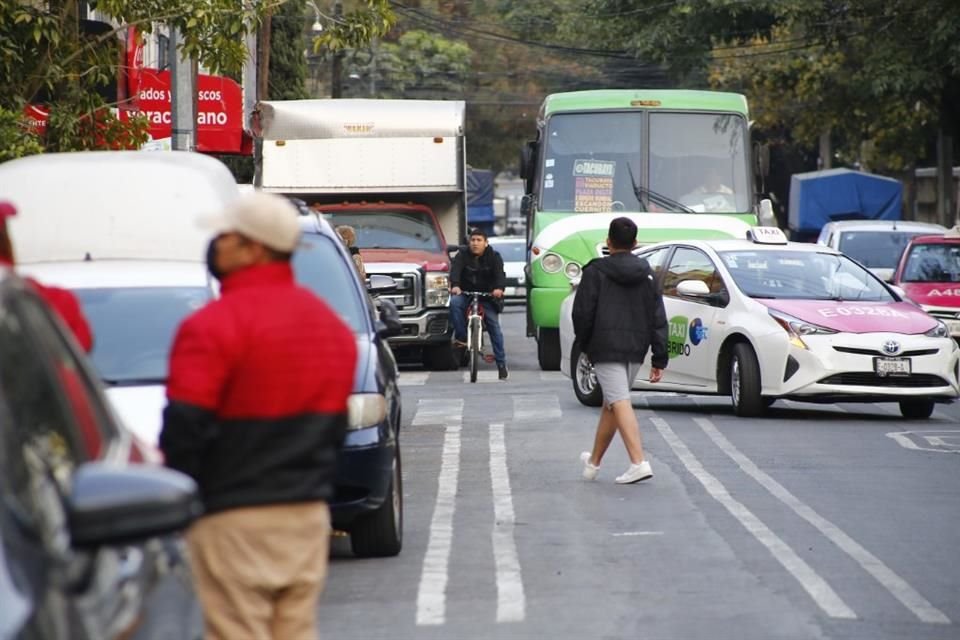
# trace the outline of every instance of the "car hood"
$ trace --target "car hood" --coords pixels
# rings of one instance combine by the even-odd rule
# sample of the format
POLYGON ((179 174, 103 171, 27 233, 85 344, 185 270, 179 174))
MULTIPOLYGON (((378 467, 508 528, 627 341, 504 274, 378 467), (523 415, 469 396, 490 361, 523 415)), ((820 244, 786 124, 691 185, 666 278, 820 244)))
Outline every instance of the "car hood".
POLYGON ((159 457, 159 436, 162 426, 162 414, 167 402, 164 384, 106 387, 106 394, 112 406, 126 428, 142 444, 145 451, 159 457))
POLYGON ((937 321, 911 303, 905 302, 892 303, 819 300, 771 300, 757 299, 756 301, 771 309, 781 312, 810 323, 840 332, 854 333, 893 332, 907 334, 916 334, 923 333, 933 328, 937 321))
POLYGON ((909 299, 918 304, 941 307, 960 307, 960 283, 947 282, 943 283, 909 283, 903 282, 898 284, 904 291, 909 299))
POLYGON ((522 262, 504 262, 504 271, 506 276, 512 278, 520 278, 523 276, 526 263, 522 262))
POLYGON ((445 252, 436 252, 408 249, 361 249, 360 254, 365 264, 384 263, 410 263, 419 265, 428 271, 449 270, 449 258, 445 252))

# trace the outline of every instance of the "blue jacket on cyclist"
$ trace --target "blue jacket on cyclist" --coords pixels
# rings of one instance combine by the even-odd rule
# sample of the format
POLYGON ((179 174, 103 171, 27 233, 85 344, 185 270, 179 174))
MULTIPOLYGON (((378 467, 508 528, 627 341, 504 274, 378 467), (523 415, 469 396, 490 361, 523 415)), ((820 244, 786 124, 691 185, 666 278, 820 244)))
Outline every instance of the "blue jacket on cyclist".
POLYGON ((475 228, 470 231, 467 247, 461 249, 451 264, 450 279, 451 292, 450 305, 451 322, 454 328, 454 341, 465 347, 467 330, 466 323, 466 315, 470 300, 468 296, 462 294, 463 290, 491 293, 493 298, 482 298, 481 303, 484 310, 484 326, 489 335, 499 373, 500 379, 505 379, 507 375, 503 338, 498 318, 503 302, 503 292, 506 282, 502 258, 489 244, 485 231, 475 228))

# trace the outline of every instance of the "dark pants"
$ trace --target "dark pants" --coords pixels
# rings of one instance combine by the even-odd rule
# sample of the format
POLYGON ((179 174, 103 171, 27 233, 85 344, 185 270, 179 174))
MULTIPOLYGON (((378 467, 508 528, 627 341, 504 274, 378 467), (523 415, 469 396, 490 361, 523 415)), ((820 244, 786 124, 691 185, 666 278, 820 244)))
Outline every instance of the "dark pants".
MULTIPOLYGON (((505 356, 503 336, 499 323, 497 309, 493 300, 483 297, 481 304, 484 310, 484 326, 490 337, 491 344, 497 365, 505 364, 505 356)), ((454 330, 454 339, 465 342, 467 333, 466 316, 470 301, 469 296, 461 294, 450 296, 450 315, 454 330)))

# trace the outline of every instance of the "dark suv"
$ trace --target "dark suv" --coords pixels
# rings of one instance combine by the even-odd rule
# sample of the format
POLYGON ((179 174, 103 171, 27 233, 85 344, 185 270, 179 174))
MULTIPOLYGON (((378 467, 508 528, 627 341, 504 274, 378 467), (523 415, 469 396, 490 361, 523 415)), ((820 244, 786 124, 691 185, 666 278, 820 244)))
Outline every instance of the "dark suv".
POLYGON ((189 574, 181 563, 177 576, 169 570, 177 554, 178 539, 168 536, 186 527, 202 509, 192 480, 171 470, 128 463, 136 454, 128 434, 119 427, 86 360, 29 285, 6 269, 0 269, 0 639, 97 639, 166 637, 197 637, 188 625, 200 616, 192 597, 184 598, 169 585, 189 574))
MULTIPOLYGON (((401 418, 401 405, 396 362, 386 339, 400 331, 400 321, 395 306, 387 299, 375 304, 361 280, 350 255, 329 223, 317 214, 301 208, 302 243, 294 255, 293 264, 297 280, 325 300, 354 331, 357 341, 358 356, 353 393, 349 401, 349 425, 335 480, 335 495, 330 504, 334 528, 350 533, 352 551, 359 556, 392 556, 401 552, 403 531, 401 461, 398 437, 401 418)), ((373 274, 370 278, 370 294, 390 293, 396 286, 392 277, 373 274)))

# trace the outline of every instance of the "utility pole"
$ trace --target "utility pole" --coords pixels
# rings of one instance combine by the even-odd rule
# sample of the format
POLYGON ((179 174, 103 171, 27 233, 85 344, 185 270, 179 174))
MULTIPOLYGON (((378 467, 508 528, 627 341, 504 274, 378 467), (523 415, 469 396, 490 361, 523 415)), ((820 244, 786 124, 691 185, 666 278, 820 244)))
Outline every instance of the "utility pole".
POLYGON ((196 124, 197 120, 196 97, 196 61, 182 57, 179 47, 183 37, 177 28, 171 27, 169 42, 169 50, 171 89, 171 149, 193 151, 196 147, 196 124))
POLYGON ((272 9, 268 8, 265 12, 261 23, 258 37, 257 84, 257 100, 265 100, 269 99, 269 69, 271 46, 272 18, 272 9))
MULTIPOLYGON (((342 98, 342 70, 343 52, 341 48, 333 52, 331 71, 331 98, 342 98)), ((339 27, 342 21, 342 0, 335 0, 333 7, 333 18, 335 27, 339 27)))

